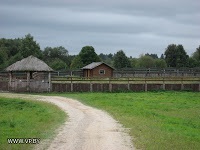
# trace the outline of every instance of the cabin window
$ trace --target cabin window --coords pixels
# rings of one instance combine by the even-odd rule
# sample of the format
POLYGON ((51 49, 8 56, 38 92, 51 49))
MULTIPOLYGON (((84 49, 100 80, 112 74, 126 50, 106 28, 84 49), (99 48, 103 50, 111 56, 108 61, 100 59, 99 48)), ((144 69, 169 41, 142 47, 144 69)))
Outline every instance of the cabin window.
POLYGON ((105 74, 105 70, 101 69, 99 71, 100 76, 101 75, 105 74))

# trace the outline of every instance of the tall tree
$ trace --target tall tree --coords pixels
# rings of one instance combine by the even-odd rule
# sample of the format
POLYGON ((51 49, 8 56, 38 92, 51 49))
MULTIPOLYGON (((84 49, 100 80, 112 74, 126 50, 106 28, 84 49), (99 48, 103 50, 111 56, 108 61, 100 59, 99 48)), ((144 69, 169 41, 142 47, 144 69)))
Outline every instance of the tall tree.
POLYGON ((20 52, 21 54, 24 58, 29 56, 32 55, 33 55, 40 58, 42 57, 42 52, 41 52, 39 44, 34 41, 34 37, 32 36, 30 35, 32 34, 27 34, 24 39, 23 37, 22 40, 20 47, 20 52))
POLYGON ((155 61, 151 56, 147 56, 141 55, 138 61, 138 67, 143 67, 148 68, 155 67, 155 61))
POLYGON ((55 48, 50 47, 46 47, 43 52, 43 58, 45 62, 49 65, 55 70, 63 70, 69 67, 71 63, 71 58, 70 60, 68 53, 68 49, 67 51, 64 47, 60 46, 58 47, 53 47, 55 48))
POLYGON ((83 65, 87 65, 93 62, 97 62, 101 60, 100 59, 96 53, 94 48, 91 46, 86 46, 82 48, 79 54, 79 56, 83 64, 83 65))
POLYGON ((91 46, 86 46, 84 47, 83 47, 77 56, 73 59, 71 64, 70 67, 72 69, 78 69, 83 67, 84 66, 89 64, 93 62, 97 62, 101 61, 101 60, 97 54, 96 55, 95 49, 91 46))
POLYGON ((198 48, 197 47, 195 52, 194 52, 192 57, 198 61, 200 61, 200 44, 198 48))
POLYGON ((155 66, 158 68, 166 68, 167 66, 166 61, 163 59, 155 59, 155 66))
POLYGON ((79 55, 77 55, 72 61, 72 62, 70 66, 71 69, 79 69, 83 67, 84 66, 82 61, 79 55))
POLYGON ((188 59, 189 57, 184 49, 182 45, 178 45, 172 44, 170 46, 169 44, 165 52, 165 59, 168 66, 169 67, 186 67, 188 64, 188 59))
POLYGON ((114 56, 114 67, 118 69, 124 68, 128 68, 131 67, 131 62, 130 61, 123 51, 124 50, 121 50, 117 52, 114 56))
POLYGON ((145 56, 149 56, 153 58, 153 59, 157 59, 158 58, 157 54, 151 54, 147 53, 146 55, 145 53, 145 56))

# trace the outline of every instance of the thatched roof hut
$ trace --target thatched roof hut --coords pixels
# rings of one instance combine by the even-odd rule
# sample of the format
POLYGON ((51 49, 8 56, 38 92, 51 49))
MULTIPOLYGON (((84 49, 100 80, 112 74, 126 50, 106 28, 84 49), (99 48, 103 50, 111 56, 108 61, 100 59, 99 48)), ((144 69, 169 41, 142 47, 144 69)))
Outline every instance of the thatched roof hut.
POLYGON ((28 57, 23 59, 20 61, 18 61, 15 63, 6 68, 6 71, 35 71, 40 72, 38 71, 47 72, 53 71, 53 69, 49 67, 46 63, 39 59, 31 55, 31 56, 28 57))
POLYGON ((15 89, 25 87, 26 91, 31 92, 29 91, 34 91, 33 89, 40 91, 40 87, 41 88, 42 88, 41 90, 45 91, 51 91, 51 71, 53 71, 53 69, 49 67, 46 63, 39 59, 31 55, 31 56, 28 57, 23 59, 20 61, 18 61, 15 63, 6 68, 6 72, 7 70, 9 73, 9 88, 11 89, 15 89), (33 72, 48 72, 48 82, 40 82, 33 79, 32 76, 33 72), (24 81, 22 82, 21 80, 17 81, 18 80, 13 81, 12 74, 12 72, 26 72, 26 81, 24 81))

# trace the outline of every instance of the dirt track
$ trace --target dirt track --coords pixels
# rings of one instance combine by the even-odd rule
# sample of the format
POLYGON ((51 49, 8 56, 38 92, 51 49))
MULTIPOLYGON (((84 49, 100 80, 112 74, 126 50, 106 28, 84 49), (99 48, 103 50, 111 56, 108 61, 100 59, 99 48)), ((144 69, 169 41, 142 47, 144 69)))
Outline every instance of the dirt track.
POLYGON ((65 111, 68 114, 69 118, 65 124, 58 130, 58 134, 53 140, 49 142, 45 142, 37 147, 37 149, 42 149, 47 146, 49 150, 107 150, 129 150, 134 148, 131 142, 131 139, 125 131, 125 129, 111 117, 106 113, 100 110, 87 106, 86 106, 79 102, 75 100, 70 99, 61 97, 48 96, 38 96, 18 94, 0 93, 1 96, 11 97, 15 97, 28 98, 38 100, 47 101, 55 104, 65 111))

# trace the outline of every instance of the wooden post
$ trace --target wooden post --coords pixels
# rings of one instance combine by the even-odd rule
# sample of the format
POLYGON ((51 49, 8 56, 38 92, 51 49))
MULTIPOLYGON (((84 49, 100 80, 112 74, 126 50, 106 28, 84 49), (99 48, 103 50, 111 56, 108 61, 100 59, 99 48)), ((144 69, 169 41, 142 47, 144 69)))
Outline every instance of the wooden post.
POLYGON ((145 77, 145 91, 146 93, 148 89, 147 88, 147 82, 145 77))
POLYGON ((165 78, 163 78, 163 90, 165 90, 165 78))
POLYGON ((130 90, 130 86, 129 79, 128 77, 128 90, 130 90))
POLYGON ((182 77, 181 82, 181 90, 184 90, 183 79, 182 77))
POLYGON ((93 92, 93 87, 91 79, 90 80, 90 92, 93 92))
POLYGON ((71 79, 71 92, 73 92, 73 87, 72 76, 71 79))
POLYGON ((27 92, 30 92, 30 71, 28 71, 27 74, 27 92))
POLYGON ((200 85, 199 83, 199 87, 198 91, 200 92, 200 85))
POLYGON ((49 82, 48 87, 48 92, 51 92, 51 72, 49 72, 48 77, 49 82))
POLYGON ((8 90, 10 91, 11 88, 12 90, 12 72, 9 72, 9 77, 8 90))
POLYGON ((112 92, 112 88, 111 79, 109 77, 109 91, 112 92))

